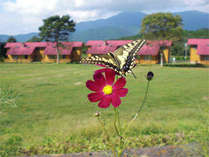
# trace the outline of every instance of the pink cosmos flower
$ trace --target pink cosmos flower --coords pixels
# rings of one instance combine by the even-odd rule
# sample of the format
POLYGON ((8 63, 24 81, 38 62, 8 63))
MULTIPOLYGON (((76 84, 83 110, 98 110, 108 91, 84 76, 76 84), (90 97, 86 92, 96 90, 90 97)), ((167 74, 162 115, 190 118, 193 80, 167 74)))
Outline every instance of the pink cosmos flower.
POLYGON ((93 77, 95 81, 89 80, 86 83, 86 87, 92 91, 94 92, 89 94, 88 93, 88 97, 89 101, 94 102, 98 102, 99 100, 98 106, 101 108, 107 108, 112 102, 112 104, 115 108, 118 107, 121 103, 120 97, 125 97, 128 92, 128 89, 126 88, 122 88, 124 87, 126 83, 126 79, 123 77, 120 78, 116 80, 116 81, 114 84, 115 76, 116 75, 114 70, 105 68, 106 69, 102 69, 95 71, 95 73, 93 77))

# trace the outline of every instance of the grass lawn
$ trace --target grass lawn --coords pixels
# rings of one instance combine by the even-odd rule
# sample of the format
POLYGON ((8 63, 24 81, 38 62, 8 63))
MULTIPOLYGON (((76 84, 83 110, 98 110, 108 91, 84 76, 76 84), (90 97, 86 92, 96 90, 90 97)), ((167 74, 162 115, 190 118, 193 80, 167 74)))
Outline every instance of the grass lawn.
MULTIPOLYGON (((91 92, 85 86, 86 80, 92 79, 92 74, 98 67, 91 65, 67 64, 0 64, 0 148, 0 156, 10 154, 6 151, 17 155, 24 151, 29 154, 64 153, 84 151, 96 151, 105 149, 101 136, 102 130, 93 114, 97 111, 101 111, 107 123, 108 131, 114 135, 111 127, 114 114, 112 107, 104 110, 97 107, 97 103, 90 103, 87 98, 87 94, 91 92), (5 96, 2 101, 1 97, 5 96)), ((145 76, 148 71, 153 71, 155 75, 149 90, 149 96, 145 106, 137 119, 126 136, 130 139, 129 147, 141 147, 159 145, 186 143, 194 142, 205 143, 209 138, 208 132, 209 114, 209 68, 195 67, 171 67, 167 66, 162 68, 158 65, 150 66, 138 66, 134 69, 137 79, 133 79, 132 75, 127 76, 127 82, 126 86, 129 90, 127 96, 122 99, 122 103, 119 108, 120 111, 121 123, 126 124, 134 114, 141 102, 143 98, 146 86, 146 81, 145 76)))

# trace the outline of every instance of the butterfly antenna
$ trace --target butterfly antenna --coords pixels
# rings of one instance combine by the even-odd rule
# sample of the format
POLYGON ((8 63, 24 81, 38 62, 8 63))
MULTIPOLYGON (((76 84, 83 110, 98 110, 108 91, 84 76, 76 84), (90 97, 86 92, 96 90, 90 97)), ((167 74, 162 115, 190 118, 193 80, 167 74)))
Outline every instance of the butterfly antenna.
POLYGON ((134 78, 136 79, 136 76, 132 70, 130 70, 134 78))

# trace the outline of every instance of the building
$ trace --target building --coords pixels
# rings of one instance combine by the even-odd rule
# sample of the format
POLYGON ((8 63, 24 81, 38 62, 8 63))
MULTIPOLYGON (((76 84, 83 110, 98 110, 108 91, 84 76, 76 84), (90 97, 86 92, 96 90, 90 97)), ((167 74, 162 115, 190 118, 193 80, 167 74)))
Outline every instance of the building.
POLYGON ((131 42, 131 40, 107 40, 106 42, 101 40, 96 40, 94 41, 89 41, 85 44, 88 48, 87 52, 85 52, 89 55, 88 56, 94 55, 98 55, 105 54, 109 52, 113 52, 121 46, 128 43, 129 42, 131 42))
POLYGON ((102 40, 89 40, 91 41, 87 41, 85 45, 87 47, 87 51, 86 52, 88 56, 90 56, 96 54, 104 54, 104 50, 106 46, 105 42, 102 40))
MULTIPOLYGON (((140 51, 139 50, 138 55, 136 61, 136 62, 142 64, 156 64, 160 63, 161 57, 160 53, 161 55, 162 53, 162 59, 164 63, 169 63, 170 57, 170 48, 172 44, 172 42, 167 40, 162 40, 158 41, 148 41, 149 44, 144 45, 140 51)), ((89 41, 85 44, 88 48, 87 52, 88 56, 94 55, 98 55, 105 54, 109 52, 113 52, 120 47, 130 42, 132 42, 132 40, 107 40, 106 42, 99 40, 95 41, 89 41)))
POLYGON ((132 40, 107 40, 106 42, 107 46, 113 47, 117 47, 115 48, 117 49, 122 46, 130 42, 132 42, 132 40))
POLYGON ((204 64, 209 65, 209 39, 188 39, 187 45, 189 45, 190 59, 190 63, 197 64, 204 64))
POLYGON ((104 46, 93 46, 89 48, 88 49, 86 52, 88 55, 88 56, 97 55, 107 54, 108 52, 112 52, 116 50, 116 47, 112 46, 112 47, 106 45, 104 46))
POLYGON ((163 63, 169 63, 170 59, 170 48, 172 44, 172 42, 167 40, 161 40, 159 41, 150 41, 146 42, 149 44, 144 45, 138 53, 139 57, 137 57, 137 61, 136 62, 140 64, 157 64, 161 62, 162 59, 163 63))
POLYGON ((6 52, 7 58, 6 57, 5 62, 16 62, 27 63, 31 62, 35 60, 35 58, 32 58, 36 56, 33 52, 34 52, 36 47, 32 44, 34 43, 23 43, 15 42, 13 43, 6 43, 5 47, 7 52, 7 54, 6 52))
POLYGON ((4 42, 0 42, 0 62, 3 62, 5 57, 6 57, 6 52, 5 47, 4 49, 5 43, 4 42))
MULTIPOLYGON (((82 42, 78 42, 74 41, 75 42, 62 42, 62 46, 59 47, 58 50, 60 53, 60 63, 68 63, 74 61, 79 61, 81 57, 81 51, 83 43, 82 42)), ((43 62, 52 63, 57 61, 57 55, 56 44, 54 43, 48 43, 44 51, 44 55, 42 61, 43 62)))
MULTIPOLYGON (((56 62, 57 54, 56 48, 56 44, 51 42, 27 42, 23 43, 18 42, 14 43, 6 43, 5 47, 7 50, 7 54, 6 52, 7 57, 4 62, 12 62, 23 63, 38 62, 49 63, 56 62)), ((62 42, 62 48, 59 48, 60 52, 60 62, 67 62, 76 61, 80 60, 81 54, 82 42, 62 42)))

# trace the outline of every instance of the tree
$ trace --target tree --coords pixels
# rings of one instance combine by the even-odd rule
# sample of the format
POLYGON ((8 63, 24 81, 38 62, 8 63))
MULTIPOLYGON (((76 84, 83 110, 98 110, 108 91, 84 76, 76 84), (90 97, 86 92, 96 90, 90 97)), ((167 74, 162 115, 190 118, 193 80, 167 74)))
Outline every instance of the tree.
POLYGON ((0 42, 0 62, 4 61, 4 58, 6 58, 6 49, 4 47, 6 43, 0 42))
POLYGON ((182 39, 182 35, 183 31, 182 26, 183 26, 181 17, 178 15, 175 16, 170 13, 154 13, 156 14, 151 14, 146 16, 142 21, 141 30, 140 32, 142 36, 146 39, 159 40, 170 40, 177 41, 182 39))
POLYGON ((171 49, 172 56, 173 55, 182 56, 186 55, 184 54, 185 52, 185 44, 189 38, 209 38, 209 29, 207 28, 200 28, 202 29, 194 30, 184 30, 183 33, 183 38, 182 40, 173 42, 171 49))
POLYGON ((41 40, 42 39, 36 36, 33 36, 32 38, 27 41, 28 42, 40 42, 41 40))
MULTIPOLYGON (((179 41, 183 40, 183 31, 182 26, 183 26, 181 17, 178 15, 175 16, 170 13, 154 13, 156 14, 151 14, 146 16, 142 21, 141 27, 141 31, 140 32, 143 38, 144 37, 145 39, 156 40, 166 40, 179 41)), ((161 66, 163 66, 163 55, 162 50, 160 50, 161 62, 161 66)))
POLYGON ((184 30, 184 33, 183 34, 186 39, 191 38, 209 38, 209 29, 207 28, 201 28, 203 29, 193 30, 184 30))
POLYGON ((43 20, 44 24, 40 27, 39 28, 40 32, 39 34, 42 40, 48 41, 55 42, 56 46, 57 56, 57 63, 59 63, 59 59, 60 53, 59 47, 60 47, 63 45, 59 42, 63 41, 67 41, 69 37, 70 33, 75 31, 75 22, 72 20, 70 20, 70 16, 69 15, 65 15, 61 17, 59 15, 55 15, 43 20))
POLYGON ((17 42, 16 38, 12 36, 10 36, 7 41, 8 42, 17 42))

